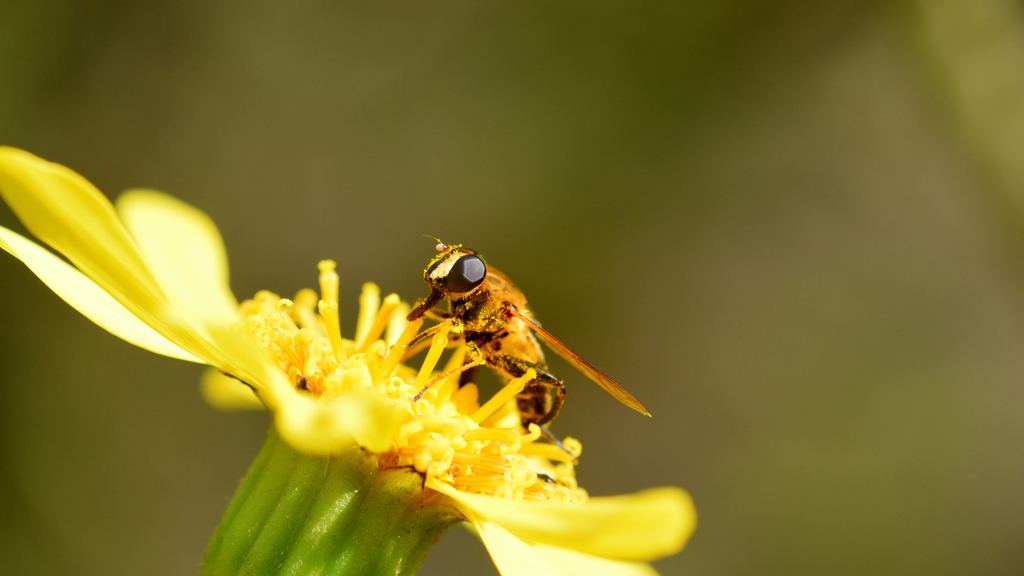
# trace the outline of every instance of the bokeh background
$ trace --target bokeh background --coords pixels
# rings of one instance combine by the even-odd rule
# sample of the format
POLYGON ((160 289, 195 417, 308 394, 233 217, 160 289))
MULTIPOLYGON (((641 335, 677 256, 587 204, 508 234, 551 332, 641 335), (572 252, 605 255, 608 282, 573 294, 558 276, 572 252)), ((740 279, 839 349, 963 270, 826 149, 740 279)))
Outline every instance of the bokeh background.
MULTIPOLYGON (((370 279, 410 300, 427 293, 420 274, 434 247, 424 233, 473 246, 518 283, 547 327, 640 398, 655 415, 647 420, 623 407, 556 358, 552 368, 567 379, 568 402, 554 429, 584 442, 580 481, 596 496, 674 484, 691 491, 701 516, 698 530, 685 551, 655 564, 663 574, 1022 574, 1024 562, 1024 3, 997 0, 624 2, 586 1, 455 2, 4 0, 0 3, 0 140, 70 166, 112 196, 129 187, 152 187, 172 193, 210 213, 226 238, 237 296, 268 288, 284 295, 316 283, 316 261, 333 257, 342 269, 343 321, 353 326, 359 286, 370 279)), ((0 258, 0 561, 4 574, 167 575, 196 574, 207 539, 264 436, 265 414, 221 414, 204 404, 196 390, 200 368, 135 349, 90 324, 55 297, 19 263, 0 258)), ((466 530, 454 529, 429 554, 422 575, 495 575, 484 549, 466 530)), ((24 230, 4 206, 0 225, 24 230)))

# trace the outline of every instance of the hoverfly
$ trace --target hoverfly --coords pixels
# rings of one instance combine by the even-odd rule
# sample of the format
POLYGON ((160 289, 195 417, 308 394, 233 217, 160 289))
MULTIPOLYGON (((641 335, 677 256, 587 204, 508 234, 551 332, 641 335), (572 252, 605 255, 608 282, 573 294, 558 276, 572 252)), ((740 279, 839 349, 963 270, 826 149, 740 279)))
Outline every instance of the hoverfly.
POLYGON ((577 369, 624 404, 645 415, 651 415, 633 396, 574 352, 548 332, 534 319, 524 296, 503 273, 488 267, 477 253, 460 245, 449 246, 439 241, 436 247, 439 254, 430 261, 424 272, 424 279, 431 289, 430 295, 419 301, 407 318, 412 321, 424 316, 453 323, 452 334, 460 334, 467 347, 467 354, 463 369, 472 370, 485 363, 507 380, 523 376, 531 367, 537 374, 516 397, 523 427, 535 424, 541 427, 556 416, 564 400, 564 382, 548 371, 538 337, 577 369), (447 298, 450 310, 446 313, 433 308, 447 298))

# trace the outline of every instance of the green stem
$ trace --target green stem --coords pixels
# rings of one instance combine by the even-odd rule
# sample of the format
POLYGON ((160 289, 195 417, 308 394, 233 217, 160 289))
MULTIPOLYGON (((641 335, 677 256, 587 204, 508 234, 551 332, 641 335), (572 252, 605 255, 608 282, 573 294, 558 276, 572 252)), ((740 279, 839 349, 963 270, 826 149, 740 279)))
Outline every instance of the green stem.
POLYGON ((460 517, 450 507, 425 505, 421 476, 410 469, 377 469, 377 459, 357 446, 331 457, 317 457, 299 452, 280 439, 272 426, 264 445, 241 484, 213 536, 203 559, 202 576, 249 575, 387 576, 414 575, 433 542, 460 517))

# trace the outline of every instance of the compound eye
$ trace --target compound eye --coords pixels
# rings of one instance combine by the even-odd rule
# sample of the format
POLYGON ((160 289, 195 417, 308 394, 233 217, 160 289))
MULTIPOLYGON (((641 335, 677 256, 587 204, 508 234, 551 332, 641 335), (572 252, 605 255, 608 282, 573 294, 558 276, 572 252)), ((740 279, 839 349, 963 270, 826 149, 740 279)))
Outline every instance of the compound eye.
POLYGON ((445 289, 449 292, 455 294, 459 294, 468 292, 479 286, 486 276, 486 267, 482 259, 475 255, 470 254, 461 257, 453 264, 447 276, 444 281, 445 289))

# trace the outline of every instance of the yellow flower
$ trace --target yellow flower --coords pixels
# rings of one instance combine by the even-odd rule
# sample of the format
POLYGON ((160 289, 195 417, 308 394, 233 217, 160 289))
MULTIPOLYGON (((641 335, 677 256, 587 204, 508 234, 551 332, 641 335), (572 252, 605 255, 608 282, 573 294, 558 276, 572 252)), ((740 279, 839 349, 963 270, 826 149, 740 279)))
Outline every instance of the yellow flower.
POLYGON ((690 497, 677 488, 661 488, 621 497, 591 498, 577 486, 573 464, 583 447, 570 437, 564 442, 572 455, 539 440, 539 429, 521 430, 513 398, 532 374, 513 381, 481 406, 474 385, 458 387, 458 376, 447 373, 462 364, 466 349, 458 347, 440 372, 434 371, 447 345, 447 325, 437 325, 425 362, 416 370, 400 364, 405 346, 419 331, 423 322, 405 323, 408 307, 394 294, 382 299, 375 285, 365 285, 354 339, 343 338, 338 321, 337 278, 332 261, 320 264, 320 294, 305 289, 289 301, 265 291, 239 305, 229 288, 226 255, 216 226, 201 212, 157 191, 126 191, 113 207, 99 191, 77 173, 17 149, 0 147, 0 195, 35 236, 65 256, 72 266, 21 235, 0 226, 0 247, 18 258, 52 290, 95 323, 124 340, 157 353, 211 366, 203 378, 203 393, 212 404, 225 408, 264 407, 271 411, 279 436, 297 449, 313 455, 333 454, 357 444, 373 454, 379 468, 414 468, 423 478, 428 500, 453 507, 477 530, 502 574, 654 574, 644 562, 679 551, 696 525, 690 497))

